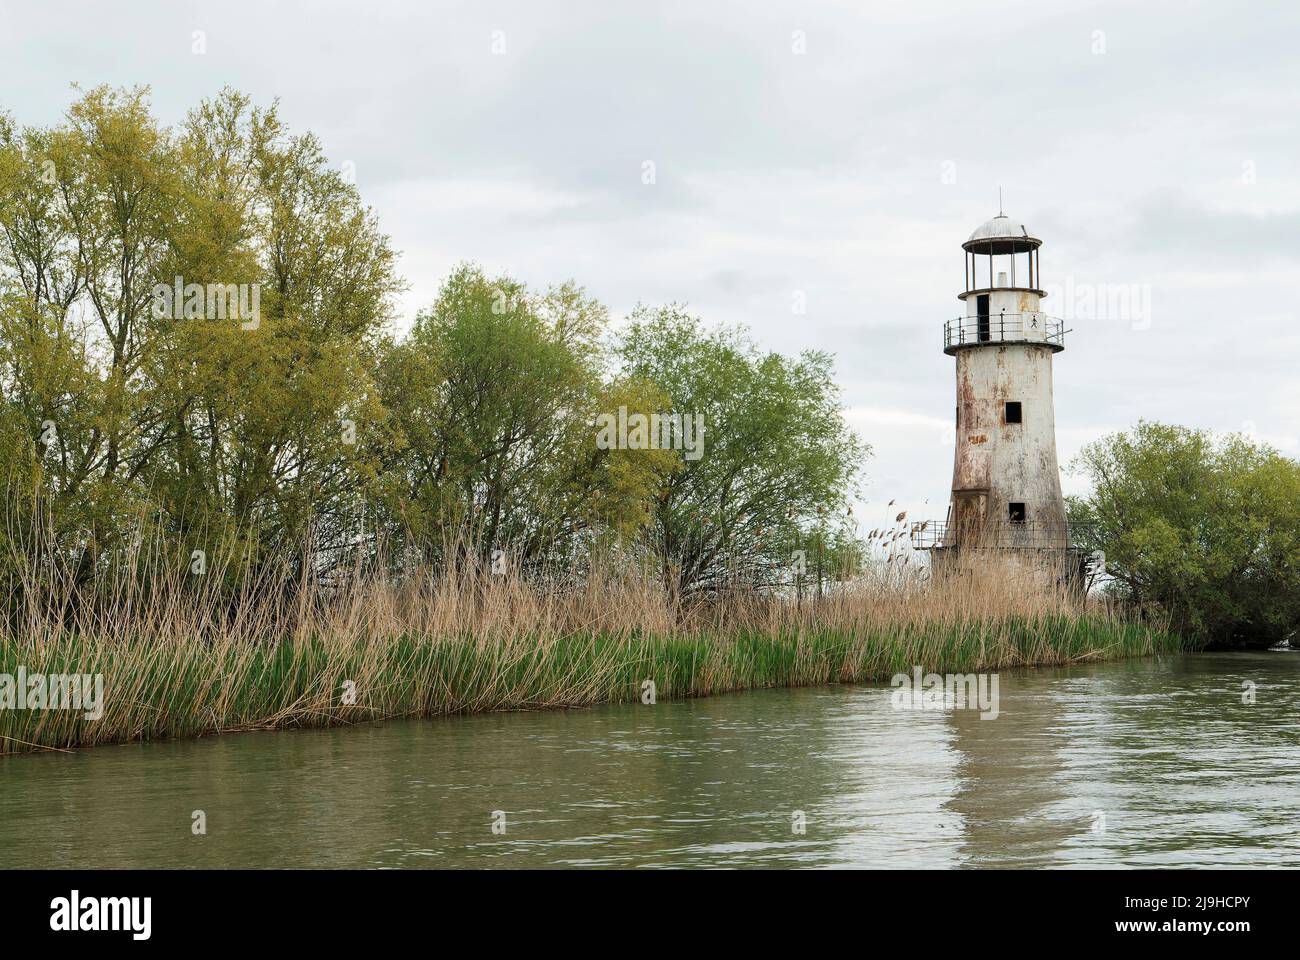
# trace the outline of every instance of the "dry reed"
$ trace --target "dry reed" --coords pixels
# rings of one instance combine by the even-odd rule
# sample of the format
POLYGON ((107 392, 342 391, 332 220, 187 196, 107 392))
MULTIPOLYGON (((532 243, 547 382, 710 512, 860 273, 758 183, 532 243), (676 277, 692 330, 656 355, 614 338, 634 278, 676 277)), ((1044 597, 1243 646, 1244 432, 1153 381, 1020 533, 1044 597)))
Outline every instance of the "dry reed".
POLYGON ((228 576, 190 577, 182 564, 130 564, 99 582, 90 600, 28 570, 20 606, 0 629, 0 673, 103 675, 104 715, 95 721, 74 710, 0 710, 0 753, 250 730, 353 723, 383 718, 589 705, 637 699, 643 680, 653 680, 660 700, 750 688, 880 680, 917 666, 936 671, 973 671, 1150 654, 1174 649, 1175 641, 1160 629, 1134 623, 984 560, 980 569, 935 581, 885 564, 816 598, 735 593, 697 604, 681 604, 640 565, 606 560, 577 581, 544 584, 513 571, 495 575, 475 566, 453 571, 359 572, 331 582, 279 573, 231 591, 228 576))

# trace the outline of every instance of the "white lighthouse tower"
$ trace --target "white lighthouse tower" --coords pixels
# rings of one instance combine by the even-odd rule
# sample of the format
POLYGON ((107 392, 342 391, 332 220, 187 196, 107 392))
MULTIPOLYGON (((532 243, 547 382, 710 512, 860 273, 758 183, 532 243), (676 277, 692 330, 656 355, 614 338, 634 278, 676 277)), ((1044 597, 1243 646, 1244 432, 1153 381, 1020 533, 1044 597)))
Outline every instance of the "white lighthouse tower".
POLYGON ((951 498, 946 520, 914 524, 913 545, 931 550, 935 568, 966 551, 991 548, 1024 552, 1062 577, 1077 565, 1077 552, 1071 549, 1056 452, 1053 395, 1053 356, 1064 349, 1063 321, 1043 314, 1038 256, 1041 243, 1023 224, 1000 213, 977 228, 965 243, 965 290, 957 296, 965 308, 962 315, 944 324, 944 352, 956 359, 956 439, 951 498))

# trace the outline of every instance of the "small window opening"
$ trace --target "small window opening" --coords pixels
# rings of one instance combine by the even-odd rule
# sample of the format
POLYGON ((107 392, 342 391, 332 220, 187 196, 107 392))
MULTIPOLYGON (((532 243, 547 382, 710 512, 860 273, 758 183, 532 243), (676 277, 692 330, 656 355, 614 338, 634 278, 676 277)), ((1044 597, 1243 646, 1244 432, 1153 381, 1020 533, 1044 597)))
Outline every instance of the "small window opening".
POLYGON ((1009 424, 1022 422, 1022 404, 1018 401, 1007 401, 1005 404, 1005 423, 1009 424))
POLYGON ((1008 505, 1010 523, 1023 523, 1026 519, 1026 507, 1024 502, 1010 502, 1008 505))

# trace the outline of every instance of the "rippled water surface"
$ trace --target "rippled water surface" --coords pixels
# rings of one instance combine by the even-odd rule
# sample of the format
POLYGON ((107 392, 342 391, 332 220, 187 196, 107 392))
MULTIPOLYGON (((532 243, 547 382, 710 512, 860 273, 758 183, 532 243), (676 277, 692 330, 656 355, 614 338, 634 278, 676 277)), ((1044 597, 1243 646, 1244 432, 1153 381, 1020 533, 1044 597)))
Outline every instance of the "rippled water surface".
POLYGON ((893 710, 888 686, 766 691, 685 702, 387 723, 332 730, 229 735, 190 742, 119 746, 0 759, 0 842, 6 867, 352 867, 773 866, 858 867, 1061 866, 1300 866, 1300 654, 1193 654, 1165 660, 1001 673, 1001 716, 983 721, 975 711, 919 712, 893 710), (206 812, 207 835, 190 831, 195 809, 206 812), (1242 704, 1244 681, 1255 683, 1255 705, 1242 704), (493 811, 505 812, 505 834, 492 832, 493 811), (805 833, 793 830, 795 811, 803 811, 805 833))

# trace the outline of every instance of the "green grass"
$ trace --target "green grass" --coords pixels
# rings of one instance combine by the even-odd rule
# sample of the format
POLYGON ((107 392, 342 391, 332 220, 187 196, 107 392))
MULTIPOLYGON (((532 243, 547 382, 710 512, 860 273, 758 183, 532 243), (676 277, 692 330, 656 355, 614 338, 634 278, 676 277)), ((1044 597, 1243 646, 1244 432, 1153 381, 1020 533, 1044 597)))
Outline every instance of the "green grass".
POLYGON ((103 674, 106 710, 97 722, 71 710, 0 710, 0 753, 215 734, 230 731, 348 724, 377 719, 502 710, 575 707, 639 699, 643 680, 653 680, 659 700, 757 688, 882 681, 918 666, 933 672, 970 672, 1152 655, 1178 650, 1178 640, 1161 630, 1094 613, 1045 612, 828 623, 808 622, 727 628, 701 627, 664 632, 629 628, 605 631, 426 632, 326 631, 274 642, 231 638, 186 639, 155 630, 105 636, 74 630, 55 631, 34 642, 0 635, 0 672, 103 674), (355 683, 356 702, 342 702, 346 681, 355 683))

